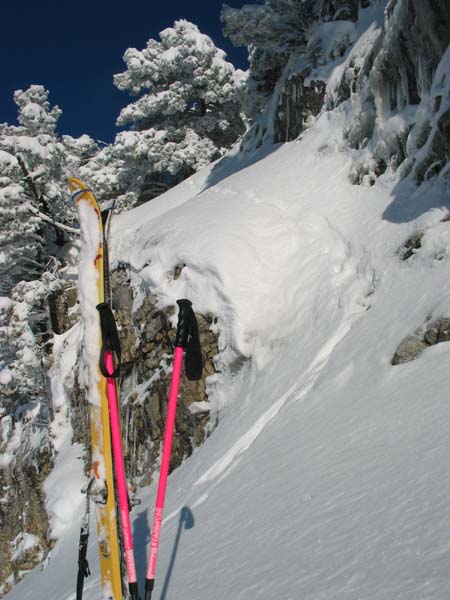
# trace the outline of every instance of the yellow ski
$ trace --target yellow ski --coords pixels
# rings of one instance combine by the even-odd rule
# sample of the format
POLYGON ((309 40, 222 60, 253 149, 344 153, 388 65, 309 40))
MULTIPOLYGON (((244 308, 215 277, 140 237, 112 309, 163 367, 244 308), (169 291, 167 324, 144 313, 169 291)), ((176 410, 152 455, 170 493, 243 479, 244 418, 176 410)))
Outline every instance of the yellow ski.
POLYGON ((106 379, 101 373, 98 365, 101 346, 100 324, 96 306, 104 301, 103 228, 100 210, 93 194, 83 182, 75 178, 69 178, 68 186, 79 211, 82 242, 82 248, 80 252, 80 269, 79 286, 80 308, 85 327, 83 349, 84 361, 88 366, 89 411, 92 454, 92 463, 89 474, 93 482, 91 496, 97 497, 96 511, 103 600, 122 600, 122 583, 120 554, 118 537, 109 415, 106 387, 106 379), (93 282, 96 283, 97 296, 92 297, 93 282))

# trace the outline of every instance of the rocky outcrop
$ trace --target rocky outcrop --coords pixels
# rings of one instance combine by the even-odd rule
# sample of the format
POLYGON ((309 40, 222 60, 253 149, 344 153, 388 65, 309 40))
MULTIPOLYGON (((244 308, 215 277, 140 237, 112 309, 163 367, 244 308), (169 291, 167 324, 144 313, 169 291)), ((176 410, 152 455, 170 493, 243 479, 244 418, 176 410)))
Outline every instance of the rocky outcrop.
MULTIPOLYGON (((125 434, 125 459, 129 475, 140 485, 149 482, 161 449, 167 410, 167 402, 171 376, 171 360, 176 332, 170 323, 176 307, 160 309, 156 297, 150 294, 146 296, 137 310, 132 312, 131 292, 125 271, 117 271, 113 278, 116 316, 123 350, 122 401, 123 430, 125 434)), ((215 372, 214 359, 218 352, 217 340, 210 327, 214 317, 197 315, 204 367, 203 379, 197 382, 191 382, 183 375, 180 385, 180 401, 176 417, 175 432, 170 469, 176 468, 206 438, 209 413, 205 378, 215 372)))
MULTIPOLYGON (((163 437, 171 375, 171 360, 176 332, 171 323, 176 307, 159 308, 157 297, 149 293, 138 308, 133 312, 133 293, 126 271, 121 268, 112 274, 113 306, 118 327, 122 350, 121 387, 121 404, 122 430, 124 434, 124 453, 128 474, 139 484, 149 483, 160 451, 163 437)), ((214 317, 197 315, 204 367, 203 379, 198 382, 191 382, 183 375, 180 385, 180 404, 177 413, 175 435, 170 469, 176 468, 205 438, 209 421, 209 412, 205 378, 215 373, 214 358, 218 353, 217 339, 210 327, 214 317)), ((76 379, 70 393, 73 440, 89 448, 89 413, 82 389, 76 379)), ((62 332, 72 323, 67 314, 78 315, 72 287, 67 286, 53 300, 55 308, 54 327, 62 332)), ((182 266, 175 268, 174 279, 179 276, 182 266)), ((85 459, 87 465, 90 459, 88 452, 85 459)))
MULTIPOLYGON (((321 9, 321 16, 324 21, 335 20, 347 20, 356 21, 358 17, 359 0, 324 0, 321 9)), ((368 1, 362 3, 363 7, 368 5, 368 1)))
POLYGON ((424 235, 424 231, 417 231, 406 240, 399 250, 399 254, 402 260, 405 261, 409 259, 416 254, 416 253, 422 246, 422 240, 424 235))
POLYGON ((67 283, 57 291, 50 294, 48 300, 50 321, 53 332, 58 335, 62 334, 72 327, 77 321, 79 317, 77 306, 77 287, 72 283, 67 283))
POLYGON ((365 57, 358 57, 359 64, 355 72, 354 59, 350 59, 339 83, 333 91, 332 108, 351 97, 351 93, 359 93, 361 97, 361 110, 347 127, 346 138, 350 146, 364 151, 351 176, 352 182, 358 184, 365 182, 371 183, 388 168, 399 171, 402 177, 411 175, 418 183, 440 174, 448 165, 450 158, 450 75, 448 71, 448 50, 450 42, 450 13, 447 0, 390 0, 386 7, 384 25, 380 35, 365 57))
POLYGON ((52 547, 53 541, 48 538, 48 518, 44 505, 45 500, 42 485, 53 466, 53 452, 51 446, 47 442, 38 453, 26 455, 20 447, 19 453, 11 462, 0 470, 0 487, 2 491, 0 506, 0 598, 31 569, 41 562, 46 552, 52 547))
POLYGON ((288 78, 279 96, 278 105, 274 120, 274 140, 276 143, 290 141, 296 139, 304 129, 307 119, 311 116, 317 116, 321 111, 324 103, 325 89, 325 84, 322 80, 312 81, 305 85, 305 76, 299 73, 288 78))
POLYGON ((450 318, 439 318, 434 321, 429 323, 423 328, 415 332, 415 334, 407 337, 400 343, 392 359, 391 364, 397 365, 412 361, 419 357, 422 352, 427 348, 438 343, 450 341, 450 318))

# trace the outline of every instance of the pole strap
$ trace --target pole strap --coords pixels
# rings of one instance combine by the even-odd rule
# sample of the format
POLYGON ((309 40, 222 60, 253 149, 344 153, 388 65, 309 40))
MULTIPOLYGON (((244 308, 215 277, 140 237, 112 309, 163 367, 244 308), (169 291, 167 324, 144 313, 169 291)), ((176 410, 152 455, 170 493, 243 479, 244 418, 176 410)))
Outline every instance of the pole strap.
POLYGON ((96 307, 99 312, 101 333, 102 337, 102 346, 100 354, 99 365, 100 370, 103 376, 107 378, 116 378, 119 376, 121 365, 121 347, 115 319, 113 313, 109 304, 104 302, 97 305, 96 307), (105 353, 109 351, 115 356, 117 366, 111 374, 106 367, 105 358, 105 353))

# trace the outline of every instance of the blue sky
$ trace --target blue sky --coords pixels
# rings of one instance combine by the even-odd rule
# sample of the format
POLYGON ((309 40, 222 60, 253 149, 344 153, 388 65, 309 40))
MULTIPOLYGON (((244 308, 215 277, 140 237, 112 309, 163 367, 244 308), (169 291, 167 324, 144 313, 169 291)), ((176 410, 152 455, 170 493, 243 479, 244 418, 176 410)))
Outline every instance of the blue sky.
MULTIPOLYGON (((231 62, 241 68, 246 68, 246 50, 233 48, 230 41, 223 37, 221 31, 220 12, 223 0, 169 0, 155 1, 129 0, 125 3, 117 0, 80 0, 76 1, 58 0, 26 0, 17 3, 5 0, 0 11, 2 22, 2 34, 0 38, 0 122, 16 123, 17 110, 12 98, 14 90, 25 89, 31 84, 42 84, 49 90, 51 105, 58 104, 63 111, 59 124, 59 132, 77 136, 87 133, 96 139, 111 142, 116 132, 115 121, 122 107, 133 100, 129 95, 116 89, 112 82, 113 75, 124 70, 125 66, 122 59, 125 50, 130 47, 142 49, 150 38, 158 39, 158 32, 173 24, 174 20, 182 18, 190 20, 213 39, 216 45, 226 51, 231 62)), ((244 5, 244 0, 228 0, 229 6, 238 7, 244 5)))

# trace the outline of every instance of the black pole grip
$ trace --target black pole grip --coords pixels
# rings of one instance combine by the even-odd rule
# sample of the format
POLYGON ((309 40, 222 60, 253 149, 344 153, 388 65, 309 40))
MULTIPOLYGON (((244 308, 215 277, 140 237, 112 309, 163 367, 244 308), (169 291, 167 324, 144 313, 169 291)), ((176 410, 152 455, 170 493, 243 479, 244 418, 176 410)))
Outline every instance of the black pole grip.
POLYGON ((154 588, 154 579, 146 579, 145 584, 145 595, 144 599, 147 600, 151 600, 152 592, 154 588))
POLYGON ((101 333, 102 337, 102 346, 100 354, 99 365, 100 370, 103 376, 107 378, 115 378, 119 376, 121 364, 121 347, 115 319, 109 304, 104 302, 97 305, 96 307, 99 312, 101 333), (112 373, 108 372, 105 361, 105 353, 109 351, 116 355, 117 365, 115 369, 112 373))
POLYGON ((190 301, 185 299, 176 300, 179 307, 178 324, 175 345, 186 350, 185 365, 186 374, 189 380, 193 381, 197 381, 201 379, 203 366, 201 349, 198 331, 197 321, 190 301))
POLYGON ((190 331, 190 324, 193 312, 192 309, 192 304, 189 300, 181 299, 176 301, 179 307, 177 331, 176 335, 175 346, 180 347, 187 349, 190 331))
POLYGON ((138 591, 138 586, 137 582, 132 582, 134 583, 129 583, 129 589, 131 600, 140 600, 139 589, 138 591))

